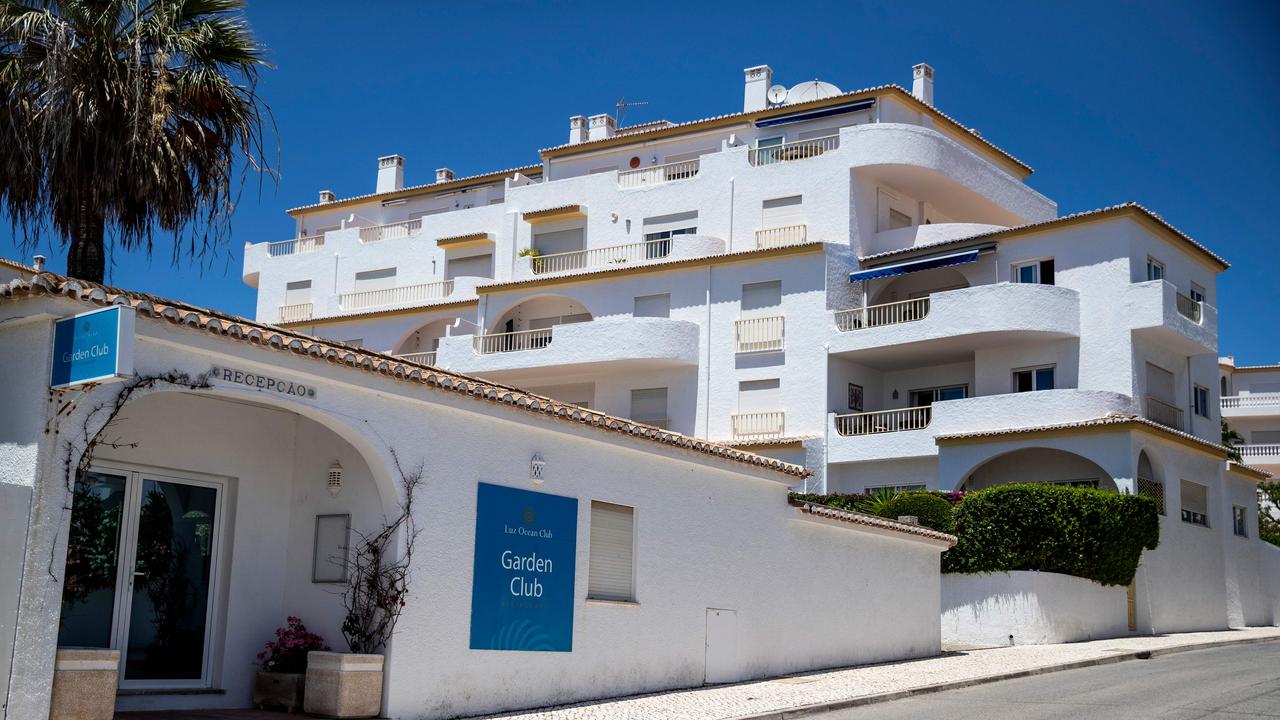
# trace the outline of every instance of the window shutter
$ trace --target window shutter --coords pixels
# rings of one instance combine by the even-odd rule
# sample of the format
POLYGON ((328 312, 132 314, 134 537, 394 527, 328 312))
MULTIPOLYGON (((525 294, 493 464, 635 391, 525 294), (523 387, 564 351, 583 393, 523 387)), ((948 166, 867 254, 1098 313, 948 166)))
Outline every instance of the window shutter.
POLYGON ((634 508, 597 501, 592 501, 591 516, 588 597, 596 599, 627 601, 634 601, 634 508))
POLYGON ((633 317, 649 317, 670 318, 670 293, 635 297, 633 317))
POLYGON ((310 302, 311 294, 311 280, 306 280, 302 281, 287 282, 284 304, 289 305, 300 304, 310 302))
POLYGON ((741 311, 746 312, 754 310, 774 309, 781 307, 782 293, 782 286, 781 281, 769 281, 745 284, 742 287, 741 311))
POLYGON ((354 291, 358 292, 392 288, 396 285, 396 267, 386 268, 357 272, 354 279, 354 291))
POLYGON ((463 276, 493 278, 493 267, 492 254, 484 254, 469 257, 455 258, 448 259, 446 263, 446 279, 451 280, 456 277, 463 276))
POLYGON ((739 386, 739 412, 742 413, 775 411, 781 409, 780 379, 767 379, 752 381, 740 381, 739 386))
POLYGON ((668 420, 667 409, 668 390, 665 386, 661 388, 635 389, 631 390, 631 419, 643 422, 664 421, 668 420))

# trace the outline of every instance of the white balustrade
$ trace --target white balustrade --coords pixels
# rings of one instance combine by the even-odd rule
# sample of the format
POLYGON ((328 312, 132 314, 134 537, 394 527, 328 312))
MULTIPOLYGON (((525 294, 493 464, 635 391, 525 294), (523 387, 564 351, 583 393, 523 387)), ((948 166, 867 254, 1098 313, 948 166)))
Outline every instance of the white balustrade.
POLYGON ((732 425, 734 438, 770 437, 783 435, 785 428, 785 411, 769 411, 767 412, 739 413, 732 415, 732 425))
POLYGON ((756 230, 756 244, 758 249, 764 249, 798 244, 806 242, 807 236, 807 226, 802 224, 756 230))
POLYGON ((477 335, 473 341, 475 352, 479 354, 489 354, 541 349, 551 344, 553 328, 540 329, 491 334, 477 335))
POLYGON ((839 135, 830 135, 816 138, 787 142, 777 145, 750 149, 749 160, 752 165, 759 166, 768 165, 816 157, 839 147, 839 135))
POLYGON ((298 322, 311 320, 313 316, 313 303, 300 303, 279 306, 279 322, 284 323, 298 322))
POLYGON ((544 274, 591 268, 633 264, 665 258, 670 254, 672 246, 672 238, 634 243, 543 255, 530 256, 531 266, 533 274, 544 274))
POLYGON ((348 311, 388 305, 405 304, 444 298, 452 294, 454 289, 454 280, 446 281, 340 294, 338 303, 342 309, 348 311))
POLYGON ((838 415, 835 418, 836 431, 843 436, 852 436, 916 430, 927 428, 931 420, 931 407, 926 406, 838 415))
POLYGON ((268 243, 268 255, 272 257, 306 253, 320 249, 324 244, 324 234, 312 236, 303 236, 293 239, 268 243))
POLYGON ((700 167, 700 160, 696 159, 651 166, 633 170, 619 171, 618 176, 618 186, 625 189, 653 185, 692 178, 698 174, 700 167))
POLYGON ((395 356, 400 359, 409 362, 426 365, 436 365, 437 351, 430 351, 428 352, 423 352, 399 354, 395 356))
POLYGON ((417 234, 422 228, 422 219, 418 219, 360 228, 359 235, 361 243, 368 243, 391 239, 408 237, 417 234))
POLYGON ((1226 409, 1280 407, 1280 393, 1254 393, 1234 396, 1226 396, 1221 398, 1221 408, 1226 409))
POLYGON ((785 343, 785 329, 784 316, 768 316, 770 317, 750 318, 737 320, 735 324, 736 353, 774 352, 783 350, 785 343))
POLYGON ((1236 446, 1236 450, 1240 453, 1242 459, 1247 464, 1255 462, 1259 462, 1265 464, 1273 464, 1280 463, 1280 444, 1246 444, 1236 446))
POLYGON ((835 317, 837 329, 842 332, 922 320, 928 315, 930 304, 930 297, 917 298, 850 309, 836 312, 835 317))
POLYGON ((1202 315, 1202 303, 1193 299, 1179 292, 1176 295, 1176 306, 1179 313, 1193 322, 1199 323, 1202 315))
POLYGON ((1148 395, 1146 399, 1147 412, 1146 417, 1151 420, 1167 427, 1179 430, 1183 429, 1183 412, 1181 408, 1159 399, 1148 395))

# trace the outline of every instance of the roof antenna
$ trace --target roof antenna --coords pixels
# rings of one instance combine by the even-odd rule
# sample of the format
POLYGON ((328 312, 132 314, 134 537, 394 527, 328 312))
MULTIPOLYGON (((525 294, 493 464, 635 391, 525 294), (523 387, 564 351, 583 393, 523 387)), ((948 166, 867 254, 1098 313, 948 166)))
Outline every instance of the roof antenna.
POLYGON ((622 119, 628 107, 649 105, 648 101, 627 101, 624 97, 620 97, 615 106, 615 127, 622 127, 622 119))

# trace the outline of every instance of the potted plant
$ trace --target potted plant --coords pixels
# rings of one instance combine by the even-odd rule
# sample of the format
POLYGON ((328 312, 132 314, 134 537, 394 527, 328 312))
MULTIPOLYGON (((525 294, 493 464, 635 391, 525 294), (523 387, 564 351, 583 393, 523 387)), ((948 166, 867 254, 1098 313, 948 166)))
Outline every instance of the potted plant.
POLYGON ((346 612, 341 630, 351 653, 313 651, 308 654, 303 710, 308 714, 332 718, 374 718, 381 712, 384 668, 384 651, 406 602, 413 549, 418 532, 412 513, 414 495, 422 480, 422 465, 410 474, 402 470, 397 459, 396 464, 402 478, 403 499, 398 516, 385 522, 381 530, 371 535, 355 532, 347 565, 348 577, 342 600, 346 612))
POLYGON ((518 253, 518 257, 540 257, 542 253, 537 248, 531 247, 527 247, 521 249, 518 253))
POLYGON ((320 636, 307 630, 299 617, 289 616, 286 626, 276 629, 275 639, 266 643, 263 650, 257 656, 262 668, 257 674, 253 697, 253 704, 260 709, 267 707, 282 707, 291 713, 303 706, 305 680, 309 653, 313 651, 329 651, 329 647, 320 636))

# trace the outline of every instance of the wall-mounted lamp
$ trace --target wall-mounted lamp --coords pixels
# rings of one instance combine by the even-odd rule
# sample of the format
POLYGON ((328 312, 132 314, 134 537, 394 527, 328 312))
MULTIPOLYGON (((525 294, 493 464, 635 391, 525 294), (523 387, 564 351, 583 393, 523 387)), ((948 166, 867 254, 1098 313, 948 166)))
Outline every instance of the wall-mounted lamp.
POLYGON ((544 473, 546 464, 541 455, 536 453, 531 457, 530 472, 530 480, 536 484, 541 484, 544 479, 544 473))
POLYGON ((894 389, 892 393, 892 399, 897 400, 899 397, 899 393, 897 389, 894 389))
POLYGON ((343 469, 339 462, 335 460, 329 468, 327 472, 327 489, 330 495, 335 497, 340 493, 342 486, 343 469))

